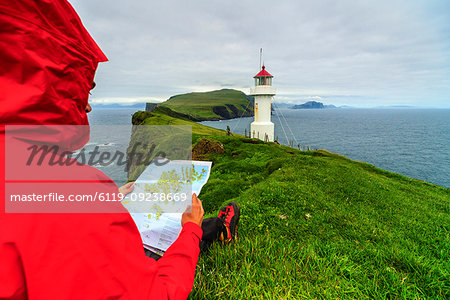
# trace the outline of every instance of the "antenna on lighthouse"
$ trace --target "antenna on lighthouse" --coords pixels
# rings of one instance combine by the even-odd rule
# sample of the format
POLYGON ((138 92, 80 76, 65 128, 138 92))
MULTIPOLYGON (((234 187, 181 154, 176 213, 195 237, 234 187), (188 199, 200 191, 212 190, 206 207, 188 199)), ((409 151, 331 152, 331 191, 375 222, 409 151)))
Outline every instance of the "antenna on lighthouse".
POLYGON ((262 51, 263 51, 261 47, 260 50, 260 71, 262 66, 261 64, 262 62, 262 51))

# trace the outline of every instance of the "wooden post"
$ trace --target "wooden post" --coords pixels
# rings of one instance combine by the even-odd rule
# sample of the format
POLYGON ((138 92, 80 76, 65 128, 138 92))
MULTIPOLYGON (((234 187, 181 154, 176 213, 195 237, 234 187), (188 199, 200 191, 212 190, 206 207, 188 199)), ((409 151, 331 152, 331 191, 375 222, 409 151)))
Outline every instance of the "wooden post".
POLYGON ((229 136, 231 135, 231 131, 229 126, 227 126, 226 130, 227 134, 226 132, 227 136, 229 136))

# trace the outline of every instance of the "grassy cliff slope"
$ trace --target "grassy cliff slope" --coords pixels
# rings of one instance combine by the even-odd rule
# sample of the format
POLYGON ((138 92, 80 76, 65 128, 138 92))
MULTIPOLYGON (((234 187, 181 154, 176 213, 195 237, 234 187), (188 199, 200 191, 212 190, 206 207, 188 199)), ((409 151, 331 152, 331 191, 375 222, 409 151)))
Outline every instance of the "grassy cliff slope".
POLYGON ((213 161, 212 175, 200 194, 207 216, 216 216, 218 209, 232 199, 242 207, 238 242, 229 245, 215 244, 209 252, 200 255, 191 299, 388 299, 448 299, 450 295, 449 237, 450 221, 450 193, 448 189, 379 169, 369 164, 350 160, 342 156, 324 151, 303 152, 283 146, 240 137, 228 137, 221 131, 159 113, 140 120, 146 124, 172 124, 180 122, 192 125, 194 143, 204 137, 223 143, 224 154, 210 154, 207 159, 213 161))
POLYGON ((215 120, 235 118, 236 117, 249 116, 253 115, 253 105, 248 96, 246 96, 243 92, 231 89, 223 89, 214 91, 201 93, 197 92, 178 95, 172 97, 160 105, 169 108, 174 111, 191 116, 197 121, 204 120, 215 120))

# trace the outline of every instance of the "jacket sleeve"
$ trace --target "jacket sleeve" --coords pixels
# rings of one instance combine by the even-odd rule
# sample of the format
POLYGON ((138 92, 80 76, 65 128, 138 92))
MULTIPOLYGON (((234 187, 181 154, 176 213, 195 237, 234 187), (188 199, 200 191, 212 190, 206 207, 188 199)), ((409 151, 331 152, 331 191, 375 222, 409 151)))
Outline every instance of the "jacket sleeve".
POLYGON ((199 246, 202 236, 202 229, 196 223, 189 222, 184 225, 178 238, 169 248, 165 253, 162 258, 157 261, 157 275, 158 281, 164 285, 169 299, 186 299, 191 291, 192 289, 195 275, 195 271, 200 250, 199 246))
POLYGON ((0 285, 0 299, 8 299, 12 300, 17 299, 24 299, 26 294, 26 288, 24 275, 21 266, 21 262, 20 257, 15 248, 13 244, 1 243, 0 241, 0 255, 2 260, 1 262, 2 266, 0 268, 0 282, 3 282, 0 285))

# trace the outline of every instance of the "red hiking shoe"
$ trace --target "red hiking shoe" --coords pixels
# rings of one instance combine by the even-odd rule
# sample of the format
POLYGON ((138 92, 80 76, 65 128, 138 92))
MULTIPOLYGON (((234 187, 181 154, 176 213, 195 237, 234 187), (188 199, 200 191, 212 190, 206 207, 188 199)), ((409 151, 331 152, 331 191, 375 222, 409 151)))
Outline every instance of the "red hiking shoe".
POLYGON ((220 240, 226 243, 237 239, 237 226, 239 221, 240 213, 239 205, 235 202, 231 202, 225 207, 221 208, 218 216, 223 222, 224 226, 224 230, 220 233, 219 240, 220 240))

